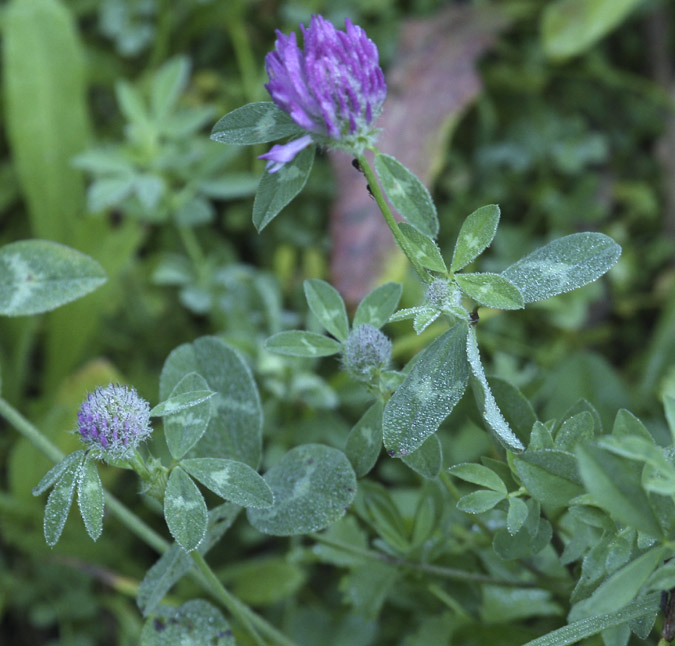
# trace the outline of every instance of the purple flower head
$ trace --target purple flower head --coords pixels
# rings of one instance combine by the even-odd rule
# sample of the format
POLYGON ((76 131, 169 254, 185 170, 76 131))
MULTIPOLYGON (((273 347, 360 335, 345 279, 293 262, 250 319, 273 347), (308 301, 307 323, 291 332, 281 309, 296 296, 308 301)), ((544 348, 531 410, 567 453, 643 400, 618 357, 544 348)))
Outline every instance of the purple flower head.
MULTIPOLYGON (((295 34, 285 35, 278 30, 275 49, 266 56, 266 69, 270 80, 266 87, 274 103, 310 134, 312 142, 343 148, 351 152, 359 153, 374 140, 377 130, 373 124, 380 114, 386 94, 386 86, 383 73, 380 67, 377 47, 367 36, 363 29, 353 24, 347 18, 345 31, 337 30, 334 25, 319 15, 314 15, 308 28, 301 26, 304 38, 304 52, 298 47, 295 34)), ((268 160, 269 172, 276 172, 285 162, 292 160, 299 151, 310 143, 304 136, 283 146, 277 145, 260 158, 268 160)))
POLYGON ((148 402, 139 396, 135 389, 117 384, 111 384, 105 387, 97 387, 93 393, 89 393, 86 400, 82 403, 78 416, 79 430, 82 441, 96 451, 97 457, 123 458, 130 453, 151 434, 150 417, 150 408, 148 402))

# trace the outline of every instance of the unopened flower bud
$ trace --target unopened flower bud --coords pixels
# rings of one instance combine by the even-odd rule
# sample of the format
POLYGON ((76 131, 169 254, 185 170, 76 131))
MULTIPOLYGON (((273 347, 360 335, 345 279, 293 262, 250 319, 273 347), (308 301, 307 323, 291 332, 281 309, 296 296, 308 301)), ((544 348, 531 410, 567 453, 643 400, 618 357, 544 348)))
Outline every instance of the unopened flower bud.
POLYGON ((97 387, 95 391, 88 394, 78 413, 79 432, 83 443, 89 446, 97 457, 124 458, 132 453, 142 441, 148 438, 152 431, 150 423, 150 408, 148 402, 139 396, 135 389, 117 384, 110 384, 105 387, 97 387))
POLYGON ((432 282, 428 287, 425 294, 425 300, 428 305, 436 309, 443 309, 448 303, 452 295, 452 291, 450 286, 446 280, 438 279, 432 282))
POLYGON ((347 370, 356 380, 369 381, 376 372, 386 368, 391 358, 392 343, 381 331, 369 324, 362 324, 352 331, 347 339, 344 354, 344 363, 347 370))

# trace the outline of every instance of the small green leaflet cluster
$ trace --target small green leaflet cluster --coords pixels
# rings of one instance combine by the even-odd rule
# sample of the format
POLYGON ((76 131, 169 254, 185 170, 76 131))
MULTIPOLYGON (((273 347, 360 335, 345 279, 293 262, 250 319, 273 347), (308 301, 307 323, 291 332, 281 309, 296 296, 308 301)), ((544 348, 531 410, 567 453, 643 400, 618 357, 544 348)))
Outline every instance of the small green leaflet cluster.
MULTIPOLYGON (((246 507, 251 524, 262 532, 277 535, 294 535, 323 529, 344 515, 356 494, 356 475, 347 457, 339 450, 316 444, 307 444, 294 448, 262 477, 256 471, 262 452, 262 409, 258 392, 249 368, 236 351, 217 337, 203 337, 192 343, 179 346, 167 358, 160 377, 160 403, 151 410, 151 416, 163 418, 166 442, 173 461, 170 471, 154 459, 148 461, 144 477, 148 490, 163 499, 165 521, 182 553, 209 548, 214 534, 211 526, 222 529, 222 510, 214 515, 209 512, 197 482, 229 502, 230 508, 246 507)), ((83 449, 69 455, 47 473, 32 492, 38 496, 53 486, 45 511, 45 536, 48 544, 53 545, 59 540, 77 488, 79 506, 88 534, 96 541, 102 530, 104 492, 95 464, 83 449)))
MULTIPOLYGON (((626 623, 626 638, 631 631, 644 640, 652 629, 658 606, 655 591, 672 589, 675 585, 672 539, 675 534, 675 470, 672 447, 659 447, 640 420, 623 408, 617 414, 610 434, 604 433, 598 412, 586 400, 579 400, 560 420, 538 421, 524 398, 519 402, 512 399, 508 406, 514 418, 531 427, 527 450, 517 455, 509 455, 508 464, 483 457, 483 464, 460 464, 449 468, 448 474, 479 487, 462 496, 457 503, 458 509, 471 514, 490 513, 495 520, 495 509, 505 514, 505 527, 494 534, 493 547, 501 559, 529 558, 541 552, 552 540, 551 524, 542 514, 542 508, 550 518, 566 511, 565 531, 570 537, 560 558, 561 565, 568 565, 582 558, 579 582, 572 593, 571 625, 550 641, 536 640, 532 643, 565 644, 575 642, 574 635, 592 634, 613 625, 626 623), (640 597, 651 601, 633 616, 629 611, 640 597), (627 614, 620 622, 624 607, 627 614)), ((667 397, 665 401, 666 418, 675 444, 675 399, 667 397)))
POLYGON ((87 191, 87 205, 90 212, 97 213, 111 209, 118 209, 128 216, 152 223, 171 221, 180 226, 198 226, 212 221, 215 215, 212 199, 228 200, 253 195, 257 183, 255 175, 227 170, 233 157, 212 146, 199 132, 214 116, 211 106, 180 106, 180 99, 189 84, 190 64, 186 57, 177 57, 164 63, 151 77, 142 90, 125 81, 119 81, 115 88, 117 103, 126 122, 124 143, 88 149, 75 157, 74 165, 90 174, 93 180, 87 191))
MULTIPOLYGON (((320 323, 333 337, 312 332, 295 330, 280 332, 267 339, 265 346, 270 351, 295 357, 314 358, 342 354, 351 330, 345 305, 337 290, 323 280, 305 280, 304 289, 309 307, 320 323)), ((377 401, 367 410, 348 435, 345 446, 345 452, 357 476, 363 477, 373 468, 382 449, 383 435, 383 418, 386 397, 404 381, 404 375, 398 371, 384 370, 374 376, 369 386, 377 401)), ((353 319, 351 329, 355 329, 362 325, 370 325, 378 329, 388 321, 398 305, 402 289, 397 283, 387 283, 371 291, 358 306, 353 319)), ((425 477, 433 479, 439 474, 442 461, 441 444, 435 436, 421 443, 414 452, 401 457, 408 466, 425 477)))
MULTIPOLYGON (((301 357, 314 358, 334 355, 342 352, 349 336, 350 326, 344 301, 336 289, 326 282, 318 279, 304 281, 304 290, 309 307, 320 323, 334 338, 321 334, 304 331, 286 331, 277 333, 266 340, 265 345, 266 349, 282 354, 301 357)), ((355 329, 361 325, 370 325, 378 329, 385 324, 398 305, 402 290, 401 285, 394 283, 387 283, 377 288, 365 297, 358 307, 354 317, 352 328, 355 329)))
POLYGON ((274 500, 272 491, 256 470, 261 456, 262 413, 258 392, 249 369, 239 354, 217 337, 202 337, 193 343, 179 346, 167 357, 160 376, 160 398, 170 401, 180 400, 192 392, 212 391, 214 396, 203 399, 192 406, 177 409, 165 419, 164 428, 167 445, 175 463, 169 475, 164 494, 164 514, 170 533, 185 551, 195 550, 206 537, 209 522, 206 502, 195 481, 225 499, 244 507, 270 507, 274 500), (229 438, 227 442, 217 441, 224 434, 229 438))
POLYGON ((237 351, 218 338, 206 336, 176 348, 167 358, 160 377, 160 397, 174 399, 189 391, 203 392, 205 385, 216 395, 166 418, 165 433, 170 452, 176 463, 169 476, 164 498, 165 519, 174 538, 184 550, 203 549, 211 543, 210 523, 220 526, 217 520, 221 515, 207 512, 206 504, 194 480, 229 501, 247 509, 249 522, 260 531, 275 535, 290 535, 323 529, 341 517, 354 498, 356 487, 353 469, 342 451, 315 444, 307 444, 292 449, 262 477, 256 471, 262 455, 262 408, 256 384, 248 367, 237 351))
POLYGON ((421 306, 401 310, 390 317, 392 321, 412 318, 415 330, 419 333, 444 313, 457 321, 453 328, 420 353, 402 385, 394 394, 384 410, 384 442, 391 455, 401 456, 416 450, 435 431, 461 398, 469 381, 479 404, 484 421, 500 443, 510 451, 519 452, 525 448, 501 413, 488 384, 480 358, 476 336, 468 311, 461 305, 461 293, 480 305, 496 309, 521 309, 527 303, 548 298, 586 285, 607 272, 618 260, 621 249, 611 238, 599 233, 578 233, 551 242, 510 266, 500 274, 460 272, 476 259, 492 242, 499 222, 500 211, 496 205, 487 205, 470 214, 460 229, 449 272, 433 239, 405 222, 399 225, 419 263, 438 277, 428 286, 426 302, 421 306))
POLYGON ((44 519, 44 533, 47 544, 53 546, 57 543, 62 533, 77 488, 78 506, 88 534, 95 541, 102 533, 102 523, 104 507, 104 493, 95 462, 87 457, 84 450, 79 450, 68 455, 48 472, 33 490, 33 495, 38 496, 53 487, 47 502, 44 519))
MULTIPOLYGON (((607 236, 597 233, 574 234, 548 244, 513 264, 500 274, 458 273, 476 259, 492 242, 499 222, 499 207, 491 204, 472 213, 461 226, 449 272, 433 239, 406 222, 398 225, 413 249, 420 249, 416 256, 422 266, 442 275, 429 286, 425 305, 395 312, 402 288, 392 283, 381 286, 366 296, 356 311, 352 328, 366 322, 378 328, 387 322, 413 318, 418 334, 442 314, 450 315, 456 324, 420 353, 401 383, 402 374, 386 370, 375 388, 386 401, 382 410, 375 408, 367 411, 347 445, 359 475, 364 475, 374 463, 380 447, 367 442, 357 445, 365 454, 357 458, 353 442, 382 417, 382 430, 369 433, 369 439, 382 438, 389 455, 397 457, 410 456, 420 449, 452 411, 470 383, 485 424, 506 449, 518 453, 525 449, 525 444, 512 429, 499 407, 488 383, 480 357, 475 329, 469 322, 469 312, 461 305, 461 293, 483 306, 502 309, 518 309, 529 303, 575 289, 595 280, 611 268, 620 255, 620 247, 607 236)), ((265 348, 281 354, 314 358, 342 353, 350 331, 346 308, 338 292, 324 280, 305 281, 305 293, 309 307, 330 336, 304 331, 283 331, 269 338, 265 348)), ((399 172, 397 187, 401 182, 402 170, 390 163, 399 172)))

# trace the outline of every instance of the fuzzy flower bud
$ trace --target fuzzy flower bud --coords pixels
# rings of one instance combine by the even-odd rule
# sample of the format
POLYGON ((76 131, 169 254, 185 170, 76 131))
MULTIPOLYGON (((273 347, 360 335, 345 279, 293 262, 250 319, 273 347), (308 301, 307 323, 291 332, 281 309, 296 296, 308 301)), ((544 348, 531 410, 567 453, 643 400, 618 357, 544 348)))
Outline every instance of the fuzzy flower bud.
POLYGON ((314 15, 307 29, 301 24, 304 40, 304 52, 298 47, 295 34, 285 35, 278 30, 275 49, 266 56, 266 69, 270 80, 266 87, 274 103, 287 114, 309 134, 284 145, 276 145, 260 158, 267 160, 270 172, 276 172, 285 163, 293 159, 300 150, 314 143, 342 148, 354 153, 361 153, 366 145, 373 143, 377 131, 374 127, 375 120, 379 117, 386 94, 386 85, 380 65, 377 47, 367 36, 364 30, 345 19, 345 31, 341 31, 321 16, 314 15))
POLYGON ((391 358, 392 343, 381 331, 369 324, 362 324, 351 332, 346 342, 344 353, 344 364, 348 372, 356 379, 364 381, 369 381, 375 373, 383 369, 388 365, 391 358))
POLYGON ((437 309, 443 309, 448 303, 452 294, 451 288, 447 281, 439 279, 435 279, 428 287, 425 294, 425 301, 430 306, 437 309))
POLYGON ((95 450, 97 457, 125 458, 143 441, 148 438, 152 431, 150 423, 150 408, 148 402, 139 396, 135 389, 117 384, 110 384, 105 387, 97 387, 93 393, 89 393, 78 413, 79 431, 83 442, 95 450))

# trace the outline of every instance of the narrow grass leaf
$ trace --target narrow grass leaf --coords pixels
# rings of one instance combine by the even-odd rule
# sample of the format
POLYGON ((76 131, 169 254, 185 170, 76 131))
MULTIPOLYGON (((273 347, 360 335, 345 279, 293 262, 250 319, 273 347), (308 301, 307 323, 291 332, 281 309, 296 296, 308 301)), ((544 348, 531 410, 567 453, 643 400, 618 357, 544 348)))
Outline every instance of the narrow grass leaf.
POLYGON ((617 611, 590 617, 576 621, 536 639, 527 642, 524 646, 569 646, 577 643, 586 638, 599 633, 608 628, 632 621, 653 613, 654 609, 658 608, 660 593, 653 593, 631 603, 617 611))
POLYGON ((608 612, 622 608, 633 600, 647 580, 663 559, 665 548, 659 545, 642 554, 604 580, 587 599, 575 604, 570 613, 569 618, 572 621, 595 615, 604 614, 608 612))

